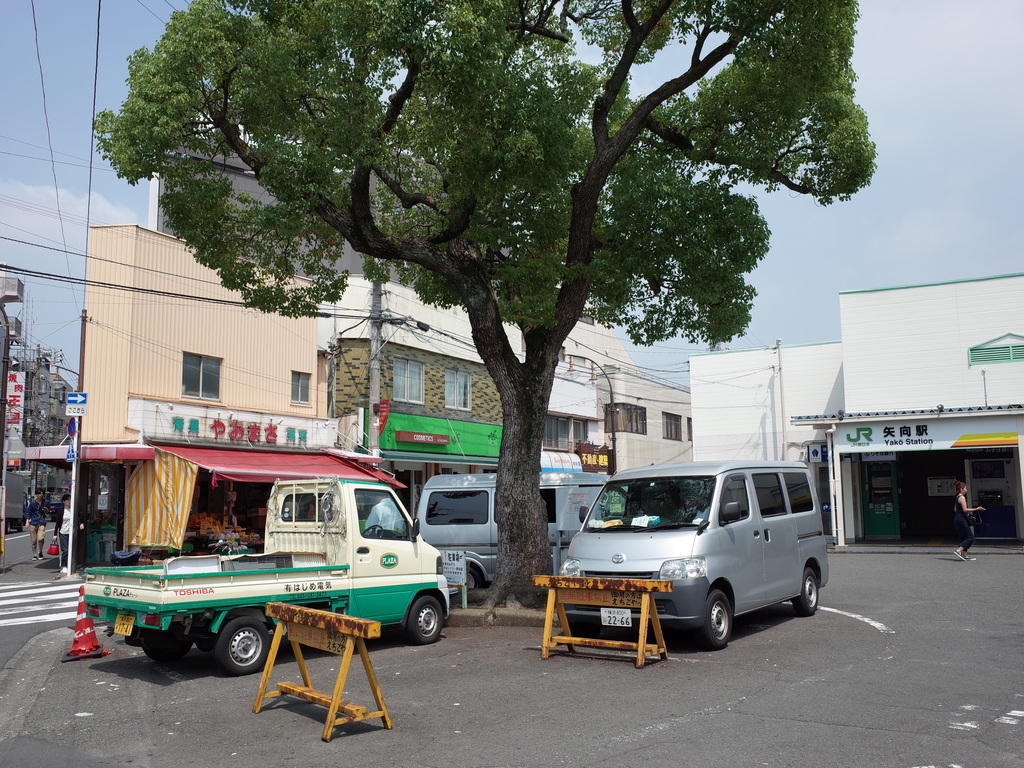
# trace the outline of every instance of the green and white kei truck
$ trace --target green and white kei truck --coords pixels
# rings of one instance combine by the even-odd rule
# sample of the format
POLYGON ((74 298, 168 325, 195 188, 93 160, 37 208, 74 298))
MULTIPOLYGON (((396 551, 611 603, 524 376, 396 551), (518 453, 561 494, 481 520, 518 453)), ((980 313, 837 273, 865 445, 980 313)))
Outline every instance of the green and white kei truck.
POLYGON ((122 635, 128 645, 140 646, 149 658, 163 663, 183 658, 193 647, 212 653, 228 675, 243 675, 261 671, 267 656, 274 622, 263 613, 267 602, 285 602, 333 611, 404 628, 412 643, 427 644, 438 640, 448 611, 448 592, 438 550, 420 538, 418 521, 413 522, 390 487, 382 483, 335 478, 276 481, 268 501, 264 554, 180 556, 151 566, 90 568, 86 571, 85 600, 88 617, 113 624, 112 634, 122 635))

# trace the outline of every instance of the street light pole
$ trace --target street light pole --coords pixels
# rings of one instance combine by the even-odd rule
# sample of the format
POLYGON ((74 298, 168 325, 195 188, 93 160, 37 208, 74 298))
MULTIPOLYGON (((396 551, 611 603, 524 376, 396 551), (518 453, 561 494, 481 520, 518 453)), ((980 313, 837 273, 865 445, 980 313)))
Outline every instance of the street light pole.
POLYGON ((617 470, 617 444, 616 422, 617 412, 615 408, 615 397, 611 380, 604 368, 594 360, 581 355, 565 353, 571 365, 572 358, 577 358, 589 362, 591 366, 591 378, 594 379, 593 371, 595 367, 604 377, 608 386, 609 398, 605 413, 605 421, 609 422, 608 415, 610 410, 610 421, 611 450, 609 466, 609 474, 614 474, 617 470))

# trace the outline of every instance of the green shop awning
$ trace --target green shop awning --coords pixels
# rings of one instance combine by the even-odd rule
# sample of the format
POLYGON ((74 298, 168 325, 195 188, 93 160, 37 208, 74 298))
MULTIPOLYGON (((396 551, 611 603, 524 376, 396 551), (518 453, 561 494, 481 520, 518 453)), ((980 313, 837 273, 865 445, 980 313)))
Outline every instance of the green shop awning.
POLYGON ((395 461, 410 461, 436 463, 447 463, 470 464, 488 466, 498 466, 498 457, 476 456, 467 456, 448 453, 389 450, 381 449, 382 458, 395 461))

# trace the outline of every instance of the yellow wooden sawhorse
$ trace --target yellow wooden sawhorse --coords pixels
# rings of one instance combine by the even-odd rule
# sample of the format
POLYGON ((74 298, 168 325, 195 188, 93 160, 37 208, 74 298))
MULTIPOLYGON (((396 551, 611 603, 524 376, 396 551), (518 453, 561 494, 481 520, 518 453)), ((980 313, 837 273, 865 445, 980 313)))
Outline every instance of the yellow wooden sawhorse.
POLYGON ((260 713, 264 699, 285 695, 291 695, 327 708, 327 716, 321 739, 330 742, 335 726, 380 717, 386 729, 393 728, 365 643, 365 639, 380 637, 380 622, 282 603, 267 603, 265 615, 278 621, 253 708, 254 713, 260 713), (328 694, 314 689, 301 648, 303 645, 341 655, 341 662, 332 692, 328 694), (378 709, 373 711, 343 698, 344 688, 353 654, 357 649, 378 709), (286 631, 302 677, 302 685, 291 682, 277 683, 275 691, 267 691, 280 643, 286 631))
POLYGON ((548 588, 548 595, 541 658, 547 659, 555 646, 566 645, 569 653, 575 653, 575 645, 614 650, 636 651, 635 668, 643 668, 649 655, 657 655, 662 659, 668 659, 667 648, 652 594, 672 592, 672 582, 667 580, 550 576, 533 576, 533 585, 548 588), (608 608, 626 608, 639 611, 639 634, 637 642, 605 640, 573 636, 563 604, 587 605, 608 608), (554 617, 557 612, 562 634, 554 635, 554 617), (653 632, 656 643, 647 643, 649 627, 653 632))

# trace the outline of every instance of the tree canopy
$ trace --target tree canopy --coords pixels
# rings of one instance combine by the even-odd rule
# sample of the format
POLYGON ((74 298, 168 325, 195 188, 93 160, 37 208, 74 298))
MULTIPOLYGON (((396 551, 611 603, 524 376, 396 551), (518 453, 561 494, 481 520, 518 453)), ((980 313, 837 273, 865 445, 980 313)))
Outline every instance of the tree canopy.
POLYGON ((464 307, 473 326, 474 340, 499 390, 507 418, 498 480, 509 574, 521 579, 545 557, 536 481, 524 491, 510 486, 537 472, 544 412, 561 344, 583 313, 621 327, 640 345, 680 335, 692 341, 724 342, 746 328, 754 292, 744 278, 768 252, 769 233, 751 190, 785 188, 827 204, 847 198, 870 181, 875 161, 865 115, 855 102, 851 59, 857 13, 856 0, 198 0, 174 15, 153 50, 140 50, 130 59, 130 93, 118 113, 103 112, 96 123, 102 151, 122 176, 134 182, 159 174, 166 183, 161 205, 171 227, 251 305, 288 314, 308 313, 341 295, 347 282, 335 265, 344 241, 366 257, 367 274, 383 278, 387 264, 429 304, 464 307), (238 158, 271 196, 259 199, 236 192, 214 164, 182 160, 185 155, 238 158), (515 355, 505 328, 521 330, 526 358, 515 355), (297 272, 314 278, 297 285, 297 272))

